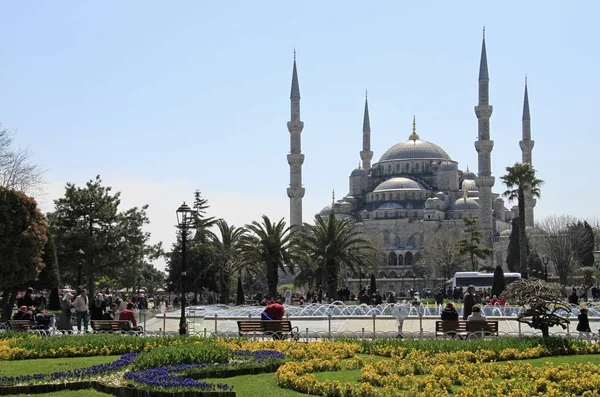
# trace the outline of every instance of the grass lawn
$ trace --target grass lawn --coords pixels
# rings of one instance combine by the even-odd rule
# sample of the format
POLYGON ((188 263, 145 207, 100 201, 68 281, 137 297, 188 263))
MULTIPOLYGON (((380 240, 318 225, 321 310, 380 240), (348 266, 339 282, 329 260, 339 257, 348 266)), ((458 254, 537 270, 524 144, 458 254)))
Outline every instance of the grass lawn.
MULTIPOLYGON (((571 355, 569 356, 562 356, 546 357, 537 359, 527 360, 514 360, 511 362, 519 362, 528 363, 536 367, 542 366, 547 362, 551 363, 556 366, 563 364, 577 364, 592 363, 600 366, 600 355, 571 355)), ((499 362, 496 364, 500 365, 504 362, 499 362)))
POLYGON ((0 361, 0 376, 30 375, 40 373, 51 373, 57 371, 65 371, 71 369, 83 368, 98 364, 102 364, 114 361, 120 356, 98 356, 96 357, 83 357, 69 358, 47 359, 20 360, 8 361, 0 361))
MULTIPOLYGON (((49 393, 37 394, 33 395, 36 396, 59 397, 81 397, 83 396, 90 397, 112 397, 112 395, 101 393, 97 391, 92 389, 87 390, 71 391, 65 391, 49 393)), ((26 397, 33 396, 30 394, 26 395, 23 394, 19 395, 14 395, 10 397, 26 397)))
POLYGON ((276 383, 275 373, 271 373, 269 374, 247 375, 229 378, 213 379, 206 379, 205 381, 213 383, 226 383, 231 386, 233 386, 233 390, 236 394, 237 397, 261 397, 265 396, 282 397, 291 397, 308 396, 307 394, 303 394, 292 390, 279 388, 276 383))

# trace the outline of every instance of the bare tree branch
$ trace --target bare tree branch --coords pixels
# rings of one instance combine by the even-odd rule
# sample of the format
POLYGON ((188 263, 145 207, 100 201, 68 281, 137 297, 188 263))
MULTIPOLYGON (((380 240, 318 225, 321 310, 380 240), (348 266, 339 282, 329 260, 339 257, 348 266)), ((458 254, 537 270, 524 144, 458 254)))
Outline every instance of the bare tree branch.
POLYGON ((27 149, 13 149, 13 142, 14 132, 0 126, 0 186, 14 189, 22 191, 32 196, 43 194, 46 185, 44 171, 38 165, 33 162, 33 156, 31 151, 27 149))

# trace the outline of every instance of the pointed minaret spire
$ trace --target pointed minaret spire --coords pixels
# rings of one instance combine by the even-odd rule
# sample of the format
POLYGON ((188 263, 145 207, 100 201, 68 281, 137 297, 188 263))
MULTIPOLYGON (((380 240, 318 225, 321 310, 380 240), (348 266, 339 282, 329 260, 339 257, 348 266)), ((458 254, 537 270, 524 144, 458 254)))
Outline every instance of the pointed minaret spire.
POLYGON ((371 161, 373 157, 373 153, 370 147, 370 136, 371 132, 369 112, 368 103, 367 90, 365 90, 365 103, 363 121, 363 139, 362 152, 361 150, 360 155, 362 162, 362 168, 369 170, 371 167, 371 161))
POLYGON ((333 188, 332 193, 332 207, 335 202, 335 191, 333 188))
POLYGON ((300 94, 298 79, 296 63, 296 51, 294 48, 294 59, 293 68, 292 83, 291 88, 290 99, 301 99, 300 94))
POLYGON ((290 153, 286 156, 290 167, 290 184, 287 190, 288 197, 290 198, 290 225, 292 229, 296 230, 302 227, 302 202, 305 192, 302 183, 302 165, 304 161, 304 156, 301 151, 301 135, 304 124, 300 119, 300 94, 296 62, 296 53, 294 49, 294 58, 290 99, 291 105, 291 111, 290 120, 287 125, 290 135, 290 153))
POLYGON ((527 120, 531 120, 530 117, 529 101, 528 96, 527 77, 525 77, 525 90, 524 95, 523 114, 522 119, 523 121, 527 120))
MULTIPOLYGON (((532 165, 532 151, 535 143, 531 138, 531 121, 529 105, 527 77, 525 79, 525 84, 522 121, 522 139, 519 143, 522 153, 522 163, 532 165)), ((534 226, 534 208, 536 204, 536 200, 531 195, 526 192, 525 197, 525 220, 526 226, 534 226)))
POLYGON ((413 140, 416 144, 416 140, 419 140, 420 138, 418 134, 416 132, 416 118, 413 114, 412 132, 413 133, 409 136, 409 140, 413 140))
POLYGON ((478 153, 478 174, 475 180, 479 190, 479 208, 480 210, 478 222, 480 227, 486 236, 485 243, 488 248, 492 248, 493 244, 494 230, 494 216, 492 203, 493 201, 492 188, 495 183, 495 179, 492 175, 491 170, 491 154, 494 143, 490 138, 490 118, 493 111, 493 107, 489 105, 489 79, 486 46, 485 35, 485 27, 483 33, 478 86, 478 104, 475 108, 475 112, 478 120, 478 139, 475 143, 475 147, 478 153))

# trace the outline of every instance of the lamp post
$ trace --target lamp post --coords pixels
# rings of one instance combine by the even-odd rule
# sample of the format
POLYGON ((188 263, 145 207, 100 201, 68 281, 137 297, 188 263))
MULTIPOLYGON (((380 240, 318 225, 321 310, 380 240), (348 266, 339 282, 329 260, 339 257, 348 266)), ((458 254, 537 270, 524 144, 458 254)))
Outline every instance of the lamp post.
POLYGON ((181 231, 182 238, 181 250, 182 248, 181 257, 181 273, 180 277, 181 281, 181 314, 179 326, 179 335, 187 335, 187 327, 185 315, 185 306, 186 302, 185 289, 185 280, 187 273, 186 265, 187 255, 187 230, 191 227, 194 220, 194 211, 184 202, 176 211, 178 223, 178 227, 181 231))
POLYGON ((542 257, 542 263, 544 264, 545 276, 545 280, 547 283, 548 279, 548 267, 549 259, 547 256, 543 256, 545 257, 542 257))

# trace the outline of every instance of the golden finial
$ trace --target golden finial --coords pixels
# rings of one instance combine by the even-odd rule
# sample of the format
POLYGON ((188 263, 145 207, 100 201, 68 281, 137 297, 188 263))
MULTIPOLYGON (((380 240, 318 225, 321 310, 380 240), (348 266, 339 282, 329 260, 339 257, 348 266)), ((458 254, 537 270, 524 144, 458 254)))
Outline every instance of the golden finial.
POLYGON ((469 167, 467 164, 466 172, 469 173, 469 167))
POLYGON ((296 61, 296 51, 295 46, 293 50, 294 61, 296 61))
POLYGON ((525 76, 525 85, 527 85, 527 73, 525 76))
POLYGON ((369 98, 368 97, 368 91, 366 87, 365 89, 365 99, 369 98))
POLYGON ((414 115, 413 116, 413 122, 412 129, 412 133, 409 137, 409 140, 413 140, 416 145, 416 140, 419 140, 420 138, 418 134, 416 132, 416 119, 414 115))

